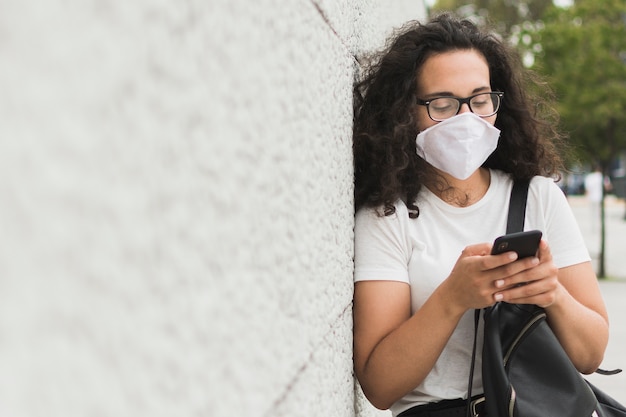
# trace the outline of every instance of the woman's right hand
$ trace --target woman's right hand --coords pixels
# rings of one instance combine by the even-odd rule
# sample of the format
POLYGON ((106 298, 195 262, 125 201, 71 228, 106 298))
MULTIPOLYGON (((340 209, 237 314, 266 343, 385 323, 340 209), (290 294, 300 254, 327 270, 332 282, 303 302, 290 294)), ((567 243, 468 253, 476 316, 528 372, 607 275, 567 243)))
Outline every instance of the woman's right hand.
POLYGON ((488 243, 467 246, 462 252, 447 279, 442 284, 444 292, 448 293, 452 304, 459 308, 459 312, 464 312, 470 309, 477 309, 487 307, 494 304, 501 296, 500 292, 504 289, 504 283, 506 278, 533 267, 537 265, 536 258, 527 258, 518 260, 516 252, 508 252, 497 255, 490 255, 492 245, 488 243))

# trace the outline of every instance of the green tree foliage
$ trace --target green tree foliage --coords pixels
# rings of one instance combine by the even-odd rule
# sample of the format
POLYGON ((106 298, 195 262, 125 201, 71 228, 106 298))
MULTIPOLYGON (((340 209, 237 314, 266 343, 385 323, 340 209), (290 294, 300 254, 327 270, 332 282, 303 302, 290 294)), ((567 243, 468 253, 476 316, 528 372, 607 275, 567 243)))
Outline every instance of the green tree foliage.
MULTIPOLYGON (((546 13, 543 23, 533 35, 536 48, 535 68, 546 77, 557 95, 562 128, 568 134, 581 160, 600 166, 603 173, 607 175, 610 162, 626 149, 626 2, 622 0, 577 0, 572 7, 565 9, 553 8, 546 13)), ((600 254, 598 276, 605 277, 605 213, 603 200, 601 206, 601 219, 600 254)))
POLYGON ((461 18, 467 18, 482 27, 487 27, 517 48, 526 66, 532 65, 536 46, 532 42, 531 34, 536 32, 538 25, 540 28, 542 16, 552 7, 552 0, 477 0, 473 1, 463 0, 437 0, 431 10, 431 15, 443 12, 450 12, 461 18))
POLYGON ((436 13, 444 11, 450 11, 460 17, 469 18, 479 25, 488 25, 505 38, 510 38, 518 32, 520 27, 527 25, 540 20, 544 13, 552 4, 552 0, 478 0, 474 1, 462 0, 438 0, 432 8, 432 12, 436 13))
POLYGON ((626 2, 622 0, 578 0, 572 7, 565 9, 553 8, 545 15, 543 25, 534 35, 535 50, 540 51, 536 56, 535 69, 545 76, 556 93, 562 125, 584 161, 600 164, 605 167, 618 153, 626 148, 626 2))

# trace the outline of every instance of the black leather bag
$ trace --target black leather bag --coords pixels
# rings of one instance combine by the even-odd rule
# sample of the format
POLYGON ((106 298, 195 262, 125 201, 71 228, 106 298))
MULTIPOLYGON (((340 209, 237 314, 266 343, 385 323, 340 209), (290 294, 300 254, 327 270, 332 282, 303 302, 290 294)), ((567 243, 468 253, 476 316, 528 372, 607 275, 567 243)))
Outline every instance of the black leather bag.
MULTIPOLYGON (((572 363, 546 321, 546 312, 536 305, 521 305, 499 302, 485 310, 485 323, 482 370, 487 415, 491 417, 626 417, 626 408, 585 380, 572 363)), ((507 233, 523 230, 528 185, 528 181, 516 182, 511 195, 507 233)), ((621 370, 602 372, 615 374, 621 370)), ((477 309, 477 320, 480 313, 477 309)))

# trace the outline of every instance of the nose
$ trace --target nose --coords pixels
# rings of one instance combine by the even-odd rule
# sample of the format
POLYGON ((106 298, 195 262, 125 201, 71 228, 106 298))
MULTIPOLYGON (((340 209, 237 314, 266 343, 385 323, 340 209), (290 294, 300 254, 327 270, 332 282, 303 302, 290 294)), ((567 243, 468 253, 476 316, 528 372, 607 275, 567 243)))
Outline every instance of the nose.
POLYGON ((471 112, 470 108, 468 103, 462 103, 457 114, 465 113, 467 112, 471 112))

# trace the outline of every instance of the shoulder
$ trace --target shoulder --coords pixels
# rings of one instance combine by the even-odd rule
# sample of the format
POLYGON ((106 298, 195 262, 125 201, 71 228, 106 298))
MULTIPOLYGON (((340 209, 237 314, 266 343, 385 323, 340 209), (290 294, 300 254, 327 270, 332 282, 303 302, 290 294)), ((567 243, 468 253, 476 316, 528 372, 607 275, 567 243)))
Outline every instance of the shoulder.
POLYGON ((538 176, 533 178, 530 185, 528 197, 528 206, 529 210, 528 214, 543 219, 543 227, 547 228, 551 225, 560 225, 567 224, 570 228, 573 218, 567 197, 552 178, 538 176))
POLYGON ((384 214, 385 210, 383 206, 371 207, 363 207, 358 210, 355 215, 356 221, 358 223, 396 223, 405 219, 409 219, 409 212, 406 205, 403 201, 399 200, 394 203, 394 212, 390 214, 384 214))
POLYGON ((354 277, 355 281, 384 280, 408 282, 407 265, 411 255, 410 222, 406 205, 398 201, 395 205, 395 213, 388 215, 384 215, 381 208, 361 208, 356 214, 354 234, 354 254, 355 270, 354 277))
MULTIPOLYGON (((543 176, 534 176, 530 181, 530 189, 546 191, 550 192, 555 189, 560 190, 554 178, 547 177, 543 176)), ((497 169, 492 169, 491 172, 492 177, 499 183, 507 186, 512 186, 513 180, 511 174, 505 172, 497 169)))
MULTIPOLYGON (((530 181, 529 185, 528 200, 530 205, 537 203, 542 206, 548 206, 556 204, 559 207, 567 203, 566 197, 562 191, 558 186, 554 178, 542 176, 534 176, 530 181)), ((510 174, 497 170, 493 170, 492 175, 495 179, 498 187, 502 192, 503 197, 508 199, 514 182, 510 174)))
POLYGON ((531 179, 531 186, 543 189, 551 189, 556 187, 558 190, 558 186, 555 179, 550 177, 540 176, 536 176, 531 179))
POLYGON ((529 193, 539 198, 544 199, 557 200, 561 200, 565 201, 566 199, 565 195, 559 187, 556 182, 554 178, 547 177, 541 176, 536 176, 531 179, 529 189, 529 193))
POLYGON ((355 217, 355 244, 359 246, 367 242, 376 241, 405 241, 408 235, 409 221, 410 223, 409 213, 405 203, 401 201, 398 201, 394 204, 395 212, 391 214, 385 215, 383 207, 365 207, 358 210, 355 217))

